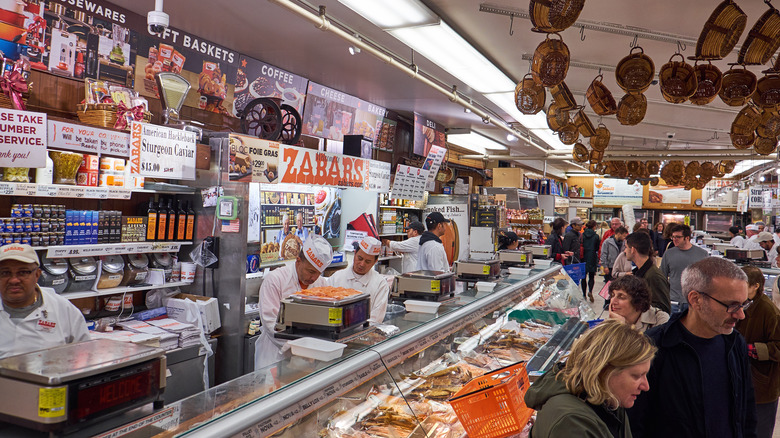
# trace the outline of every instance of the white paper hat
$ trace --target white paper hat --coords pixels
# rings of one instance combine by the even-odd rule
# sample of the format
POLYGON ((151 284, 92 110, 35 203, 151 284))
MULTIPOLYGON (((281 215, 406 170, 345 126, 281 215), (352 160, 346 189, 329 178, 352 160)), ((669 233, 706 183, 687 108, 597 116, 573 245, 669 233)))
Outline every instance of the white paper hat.
POLYGON ((381 252, 381 242, 373 237, 367 236, 360 241, 359 245, 360 249, 364 251, 367 255, 379 255, 381 252))
POLYGON ((331 244, 323 237, 312 232, 303 244, 303 251, 306 258, 321 274, 331 262, 333 257, 331 244))

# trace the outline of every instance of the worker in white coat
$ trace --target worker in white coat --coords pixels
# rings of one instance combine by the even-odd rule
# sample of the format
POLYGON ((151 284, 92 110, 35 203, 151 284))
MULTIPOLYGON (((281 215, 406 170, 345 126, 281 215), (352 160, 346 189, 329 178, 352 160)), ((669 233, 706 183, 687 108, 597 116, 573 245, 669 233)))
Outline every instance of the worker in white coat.
POLYGON ((451 222, 439 212, 431 212, 425 219, 426 225, 428 230, 422 234, 420 241, 420 246, 418 256, 417 270, 422 270, 446 272, 450 271, 449 262, 442 242, 440 238, 445 235, 445 223, 451 222))
POLYGON ((402 273, 412 272, 417 269, 418 254, 420 246, 420 237, 425 231, 424 225, 418 221, 411 222, 406 231, 408 239, 401 241, 393 241, 385 238, 384 244, 393 251, 401 254, 403 258, 402 267, 402 273))
POLYGON ((70 301, 56 294, 52 289, 38 287, 37 282, 41 273, 38 256, 30 245, 13 244, 0 247, 0 295, 3 299, 0 314, 0 358, 6 357, 67 344, 91 340, 83 315, 70 301))
POLYGON ((288 297, 298 291, 312 287, 327 286, 327 282, 321 275, 330 263, 332 259, 332 248, 329 242, 322 236, 315 234, 310 234, 296 260, 292 263, 272 271, 264 278, 259 291, 259 300, 261 316, 261 332, 255 344, 255 370, 259 369, 277 362, 283 358, 282 348, 287 341, 274 338, 276 324, 281 304, 281 300, 288 297))
POLYGON ((370 304, 371 308, 369 322, 373 325, 383 322, 388 303, 389 291, 389 285, 383 276, 373 269, 378 259, 381 249, 380 241, 372 237, 366 237, 358 244, 352 265, 345 269, 338 271, 328 279, 331 286, 353 289, 370 294, 370 304))

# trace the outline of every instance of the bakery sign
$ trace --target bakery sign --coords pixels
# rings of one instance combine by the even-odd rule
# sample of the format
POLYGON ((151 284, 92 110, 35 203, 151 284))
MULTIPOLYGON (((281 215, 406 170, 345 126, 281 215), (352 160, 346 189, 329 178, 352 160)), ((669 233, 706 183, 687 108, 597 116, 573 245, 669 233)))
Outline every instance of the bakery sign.
POLYGON ((130 167, 131 173, 146 177, 186 180, 195 180, 196 152, 196 136, 194 132, 137 122, 133 121, 131 125, 130 154, 130 167))
POLYGON ((0 109, 0 167, 46 167, 47 114, 43 113, 6 109, 0 109))
POLYGON ((279 182, 284 183, 301 184, 350 188, 363 188, 368 189, 368 182, 369 160, 360 158, 306 149, 285 145, 280 146, 281 155, 279 161, 279 182))

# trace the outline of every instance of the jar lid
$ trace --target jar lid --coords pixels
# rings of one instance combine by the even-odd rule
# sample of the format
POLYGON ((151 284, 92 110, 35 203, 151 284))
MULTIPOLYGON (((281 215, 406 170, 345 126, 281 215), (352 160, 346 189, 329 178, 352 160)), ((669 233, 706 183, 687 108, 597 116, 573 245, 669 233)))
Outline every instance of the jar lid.
POLYGON ((100 257, 102 264, 102 269, 109 273, 116 273, 121 272, 124 268, 124 262, 121 256, 117 255, 110 255, 106 256, 102 256, 100 257))
POLYGON ((96 260, 92 257, 82 257, 78 258, 70 258, 69 261, 71 267, 77 274, 82 275, 87 275, 94 274, 97 268, 97 264, 96 260))
POLYGON ((149 264, 149 260, 146 254, 140 253, 138 254, 132 254, 126 255, 128 265, 132 266, 133 268, 140 269, 147 269, 149 264))
POLYGON ((50 258, 44 257, 42 261, 42 266, 44 270, 53 275, 61 275, 66 273, 68 269, 68 264, 66 260, 61 258, 50 258))
POLYGON ((173 263, 173 259, 169 253, 154 253, 151 255, 152 259, 152 263, 158 267, 167 268, 171 267, 173 263))

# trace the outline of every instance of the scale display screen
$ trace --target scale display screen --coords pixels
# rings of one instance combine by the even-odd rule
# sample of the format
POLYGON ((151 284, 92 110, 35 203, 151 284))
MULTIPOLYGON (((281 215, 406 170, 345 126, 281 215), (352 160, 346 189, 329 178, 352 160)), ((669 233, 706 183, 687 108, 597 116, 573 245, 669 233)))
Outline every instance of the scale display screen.
POLYGON ((141 366, 100 376, 76 383, 70 390, 75 390, 75 395, 70 401, 75 401, 75 405, 71 405, 71 411, 70 420, 78 421, 136 401, 144 400, 157 395, 157 385, 160 381, 158 364, 156 361, 141 366))
POLYGON ((370 300, 362 300, 348 305, 343 308, 343 318, 342 327, 350 327, 355 324, 359 324, 364 322, 369 319, 369 307, 370 300))

